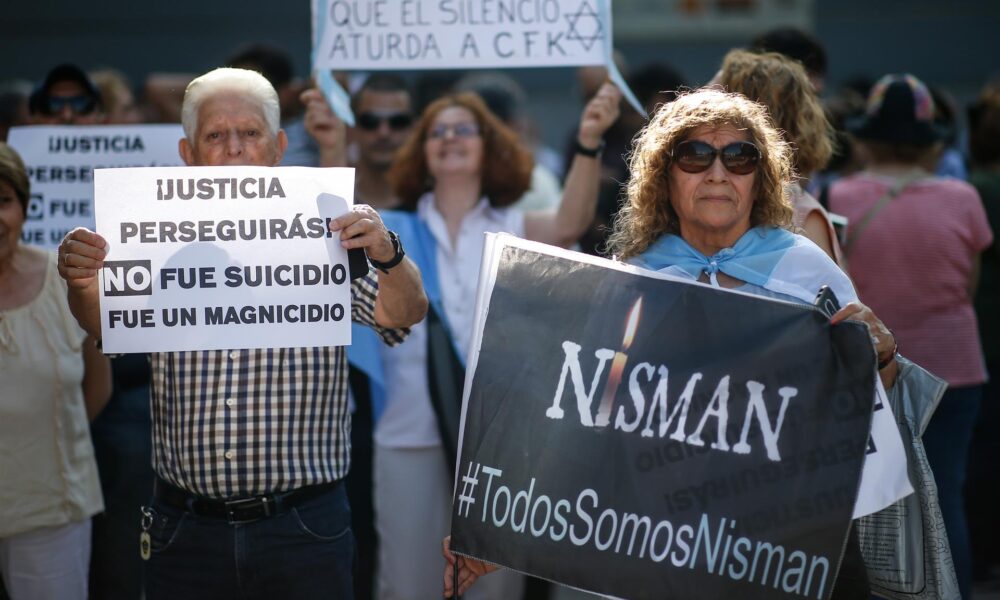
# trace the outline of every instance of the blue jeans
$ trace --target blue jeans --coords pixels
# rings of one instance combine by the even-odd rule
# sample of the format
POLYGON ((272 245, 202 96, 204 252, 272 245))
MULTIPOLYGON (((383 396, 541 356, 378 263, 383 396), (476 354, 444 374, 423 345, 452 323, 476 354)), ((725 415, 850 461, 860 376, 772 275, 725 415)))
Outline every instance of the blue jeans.
POLYGON ((344 486, 339 484, 335 489, 300 504, 285 513, 250 523, 229 524, 225 519, 203 517, 179 510, 157 501, 153 502, 153 524, 149 531, 151 539, 151 558, 146 564, 146 600, 183 599, 187 600, 270 599, 292 600, 320 598, 351 600, 354 553, 354 540, 350 525, 350 512, 344 486))
POLYGON ((148 356, 144 354, 128 354, 112 359, 113 394, 106 407, 91 424, 91 434, 106 510, 93 518, 89 588, 91 598, 103 600, 136 600, 142 593, 142 561, 136 549, 140 528, 136 517, 139 509, 147 500, 154 478, 151 463, 151 440, 149 370, 148 356))
POLYGON ((972 577, 972 562, 969 536, 964 507, 963 490, 965 486, 969 449, 973 429, 980 407, 983 389, 981 385, 967 387, 951 388, 945 393, 922 438, 938 491, 938 496, 961 593, 964 599, 970 598, 972 577))

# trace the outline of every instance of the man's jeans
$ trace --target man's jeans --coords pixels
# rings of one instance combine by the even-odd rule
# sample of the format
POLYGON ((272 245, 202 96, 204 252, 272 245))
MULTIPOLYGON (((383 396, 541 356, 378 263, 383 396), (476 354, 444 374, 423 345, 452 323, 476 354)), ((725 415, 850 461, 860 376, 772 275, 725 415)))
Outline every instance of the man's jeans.
POLYGON ((282 514, 250 523, 230 524, 224 519, 203 517, 181 511, 157 501, 153 503, 153 523, 149 530, 152 548, 150 560, 146 564, 146 600, 184 599, 189 600, 268 599, 293 600, 318 598, 351 599, 354 541, 350 526, 350 512, 343 484, 329 492, 309 500, 282 514))

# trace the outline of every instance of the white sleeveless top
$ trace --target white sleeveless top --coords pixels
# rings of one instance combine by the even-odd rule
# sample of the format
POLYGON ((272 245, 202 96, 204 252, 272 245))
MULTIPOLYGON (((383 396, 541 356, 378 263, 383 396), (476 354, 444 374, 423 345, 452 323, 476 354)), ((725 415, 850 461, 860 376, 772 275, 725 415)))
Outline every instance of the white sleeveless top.
POLYGON ((44 284, 40 293, 28 304, 0 312, 0 539, 44 527, 57 526, 86 519, 104 509, 82 391, 84 368, 81 345, 86 335, 70 312, 66 298, 66 286, 58 274, 54 253, 47 264, 44 284))

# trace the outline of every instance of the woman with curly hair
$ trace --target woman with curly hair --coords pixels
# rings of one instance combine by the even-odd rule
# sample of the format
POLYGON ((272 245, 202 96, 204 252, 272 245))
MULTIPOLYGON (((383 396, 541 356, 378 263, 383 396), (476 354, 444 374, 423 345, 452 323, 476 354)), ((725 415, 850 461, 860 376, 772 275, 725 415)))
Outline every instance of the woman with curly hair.
MULTIPOLYGON (((720 288, 732 289, 800 304, 811 304, 821 285, 828 285, 846 306, 831 317, 832 324, 849 319, 864 321, 871 330, 880 380, 877 385, 892 386, 898 371, 893 336, 868 308, 858 302, 853 286, 842 270, 810 240, 790 232, 793 210, 788 197, 793 170, 790 146, 773 126, 764 107, 740 95, 707 89, 684 95, 661 108, 635 140, 626 198, 609 241, 609 249, 620 261, 720 288)), ((868 584, 856 541, 845 557, 833 598, 868 598, 868 584)), ((445 572, 445 595, 452 592, 454 569, 457 565, 459 593, 463 593, 478 577, 496 568, 476 560, 452 555, 446 538, 443 551, 449 564, 445 572)), ((896 500, 889 489, 906 479, 905 466, 900 471, 883 474, 882 480, 862 478, 865 497, 879 496, 878 508, 896 500)))
MULTIPOLYGON (((383 220, 404 239, 409 254, 419 266, 431 307, 427 320, 413 328, 409 341, 395 349, 378 351, 386 404, 382 412, 375 404, 374 461, 374 502, 379 539, 377 597, 384 599, 420 599, 440 597, 440 573, 444 566, 436 544, 449 531, 453 472, 465 355, 469 350, 473 328, 475 299, 485 233, 504 232, 555 245, 570 246, 584 233, 594 216, 600 172, 599 152, 603 135, 619 114, 620 91, 608 83, 583 110, 578 131, 578 152, 567 179, 562 202, 557 211, 523 213, 511 207, 529 188, 533 163, 530 152, 519 143, 516 133, 503 124, 475 94, 459 93, 443 97, 427 106, 407 143, 399 150, 389 176, 403 211, 384 211, 383 220)), ((521 576, 499 577, 474 593, 481 598, 518 598, 521 576)), ((353 362, 361 364, 356 349, 353 362)))
POLYGON ((765 106, 774 124, 782 133, 783 139, 791 145, 793 150, 792 161, 795 176, 789 186, 789 197, 793 210, 792 222, 797 231, 814 242, 839 264, 843 265, 841 250, 830 217, 821 204, 801 187, 798 178, 807 178, 825 167, 833 153, 833 129, 802 65, 798 62, 776 53, 759 54, 737 49, 729 52, 725 57, 720 71, 713 81, 723 86, 726 91, 738 93, 765 106))

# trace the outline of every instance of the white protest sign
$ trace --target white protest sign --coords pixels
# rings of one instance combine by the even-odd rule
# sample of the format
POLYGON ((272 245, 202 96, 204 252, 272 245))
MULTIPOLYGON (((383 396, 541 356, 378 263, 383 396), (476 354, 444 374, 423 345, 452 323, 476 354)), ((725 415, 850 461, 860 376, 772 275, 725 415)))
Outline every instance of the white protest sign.
POLYGON ((170 168, 99 169, 94 177, 98 232, 107 240, 110 249, 100 274, 102 337, 106 353, 252 348, 337 346, 350 344, 351 300, 347 253, 336 234, 328 232, 329 221, 347 212, 353 201, 354 169, 315 169, 296 167, 192 167, 170 168))
POLYGON ((183 164, 178 152, 178 141, 184 136, 180 125, 141 125, 137 126, 36 126, 11 128, 7 142, 20 154, 27 168, 31 186, 31 196, 27 218, 22 233, 23 243, 50 249, 55 248, 69 230, 81 226, 93 229, 95 225, 93 203, 93 168, 126 167, 178 166, 183 164))
POLYGON ((458 69, 601 65, 606 63, 611 45, 610 11, 603 11, 599 0, 313 0, 316 44, 314 68, 343 70, 458 69))

